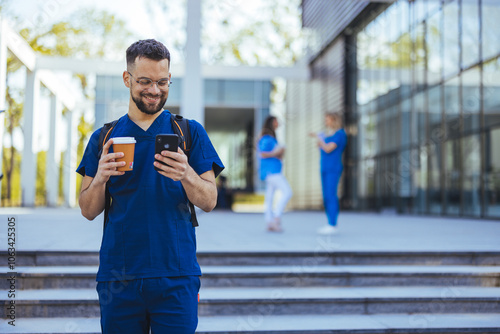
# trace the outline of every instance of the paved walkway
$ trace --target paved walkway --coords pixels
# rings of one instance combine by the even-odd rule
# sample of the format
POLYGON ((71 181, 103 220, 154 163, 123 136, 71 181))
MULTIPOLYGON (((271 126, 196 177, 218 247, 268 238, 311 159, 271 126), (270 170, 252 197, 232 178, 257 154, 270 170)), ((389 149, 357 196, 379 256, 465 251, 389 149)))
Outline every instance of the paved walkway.
MULTIPOLYGON (((202 251, 500 251, 500 221, 465 219, 366 213, 342 212, 339 218, 339 233, 332 236, 318 236, 315 230, 327 222, 323 212, 311 211, 287 212, 283 218, 284 232, 279 234, 266 232, 262 213, 238 213, 215 211, 209 214, 201 212, 199 216, 200 225, 197 229, 198 249, 202 251)), ((24 208, 0 208, 0 250, 7 249, 7 239, 8 217, 16 217, 16 247, 17 251, 41 250, 99 251, 102 233, 102 215, 91 222, 82 217, 78 209, 24 208)))

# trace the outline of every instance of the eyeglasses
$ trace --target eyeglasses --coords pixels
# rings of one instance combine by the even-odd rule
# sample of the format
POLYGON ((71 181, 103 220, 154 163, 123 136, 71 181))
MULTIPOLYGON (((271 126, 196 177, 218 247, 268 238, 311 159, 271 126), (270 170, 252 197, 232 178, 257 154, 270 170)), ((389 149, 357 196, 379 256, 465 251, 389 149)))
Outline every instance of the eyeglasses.
MULTIPOLYGON (((165 89, 166 89, 170 86, 172 82, 168 79, 161 79, 157 81, 154 81, 148 78, 142 78, 138 80, 135 80, 138 84, 144 88, 151 88, 155 82, 160 90, 165 89)), ((127 72, 130 76, 134 77, 131 73, 127 71, 127 72)))

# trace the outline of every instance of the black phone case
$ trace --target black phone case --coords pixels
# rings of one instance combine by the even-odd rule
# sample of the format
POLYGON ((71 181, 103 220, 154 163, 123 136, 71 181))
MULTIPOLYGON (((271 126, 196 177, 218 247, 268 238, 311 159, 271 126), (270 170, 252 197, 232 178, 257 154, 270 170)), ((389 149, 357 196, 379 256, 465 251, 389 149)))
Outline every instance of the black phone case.
MULTIPOLYGON (((177 152, 179 145, 179 136, 176 134, 158 134, 160 135, 156 135, 155 144, 155 154, 161 154, 161 151, 168 150, 173 152, 177 152)), ((155 161, 159 162, 166 165, 166 164, 162 162, 155 159, 155 161)), ((155 169, 159 171, 159 170, 155 165, 155 169)))

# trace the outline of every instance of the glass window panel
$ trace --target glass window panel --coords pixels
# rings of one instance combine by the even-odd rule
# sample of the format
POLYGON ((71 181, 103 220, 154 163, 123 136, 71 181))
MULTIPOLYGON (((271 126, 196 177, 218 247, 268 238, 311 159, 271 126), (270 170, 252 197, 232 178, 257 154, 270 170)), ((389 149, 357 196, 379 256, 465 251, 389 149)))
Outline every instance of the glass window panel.
POLYGON ((444 132, 442 131, 441 120, 442 122, 441 109, 442 111, 441 102, 441 86, 439 85, 430 89, 428 93, 429 103, 429 108, 428 106, 429 114, 428 113, 429 121, 429 127, 430 140, 434 142, 439 142, 443 140, 444 132))
POLYGON ((402 33, 400 24, 399 24, 401 17, 401 2, 396 2, 386 10, 387 28, 387 43, 396 43, 402 33))
POLYGON ((384 109, 376 114, 377 124, 377 133, 376 150, 377 155, 386 151, 386 145, 384 133, 385 127, 385 114, 384 109))
POLYGON ((170 105, 180 105, 181 101, 182 87, 182 79, 180 78, 174 78, 176 79, 172 79, 172 85, 170 86, 168 99, 167 102, 167 106, 170 105))
POLYGON ((253 104, 254 100, 254 81, 244 81, 228 80, 224 81, 223 90, 223 99, 225 104, 234 104, 238 105, 245 104, 253 104))
POLYGON ((427 213, 427 192, 428 170, 428 163, 427 156, 428 150, 426 146, 422 146, 420 150, 416 150, 412 151, 412 162, 414 163, 413 186, 414 191, 415 195, 414 205, 413 206, 416 213, 427 213))
POLYGON ((469 216, 480 216, 481 211, 480 198, 480 186, 481 166, 480 159, 481 145, 480 136, 476 135, 474 136, 469 136, 462 139, 463 174, 462 188, 463 204, 464 202, 463 214, 469 216))
POLYGON ((485 126, 490 127, 500 124, 500 57, 484 64, 483 67, 483 91, 485 126))
POLYGON ((480 70, 477 66, 471 69, 462 73, 462 96, 463 130, 465 134, 478 130, 480 127, 480 109, 481 105, 480 86, 480 70))
POLYGON ((399 122, 399 114, 398 105, 393 105, 395 106, 390 107, 386 113, 386 121, 385 128, 386 130, 384 134, 386 142, 386 148, 389 150, 395 150, 399 148, 401 141, 401 128, 399 122))
POLYGON ((446 213, 450 215, 460 215, 460 194, 461 196, 460 178, 459 141, 457 140, 450 140, 445 143, 445 173, 444 177, 446 208, 446 213))
POLYGON ((479 8, 478 0, 462 0, 462 53, 463 67, 466 68, 478 62, 479 60, 479 37, 480 31, 479 8))
POLYGON ((377 138, 376 131, 375 116, 369 114, 365 114, 360 116, 359 129, 360 129, 359 134, 359 138, 361 145, 359 148, 361 156, 364 158, 367 157, 372 157, 375 153, 375 147, 377 138))
POLYGON ((413 9, 413 23, 419 23, 423 21, 427 16, 427 2, 423 1, 414 1, 413 3, 412 1, 413 9))
POLYGON ((441 11, 436 11, 430 18, 427 22, 427 34, 426 38, 427 46, 428 57, 427 61, 428 79, 428 84, 431 85, 438 83, 441 79, 442 65, 441 43, 442 33, 441 23, 442 13, 441 11))
POLYGON ((460 135, 460 114, 461 110, 460 101, 460 81, 458 77, 452 79, 447 81, 444 86, 444 108, 446 127, 446 135, 449 139, 449 137, 456 137, 460 135))
POLYGON ((425 36, 425 25, 422 23, 417 26, 414 31, 414 48, 412 58, 413 62, 414 74, 415 85, 417 90, 422 90, 426 83, 425 80, 425 65, 426 59, 425 36))
POLYGON ((437 10, 439 10, 442 0, 427 0, 427 7, 428 13, 429 15, 433 15, 437 10))
POLYGON ((414 108, 415 108, 414 112, 416 115, 417 120, 417 124, 418 142, 422 144, 427 141, 427 111, 426 96, 427 92, 421 92, 416 95, 414 99, 414 108))
POLYGON ((219 95, 220 89, 219 80, 209 79, 208 79, 204 81, 204 88, 205 94, 204 99, 205 97, 205 103, 210 104, 216 104, 220 103, 219 99, 219 95))
POLYGON ((374 160, 369 159, 359 161, 358 170, 358 194, 364 203, 367 199, 373 199, 374 193, 374 160))
POLYGON ((442 212, 441 183, 441 175, 440 171, 441 163, 441 144, 435 144, 433 143, 429 145, 428 153, 429 167, 429 182, 428 186, 429 206, 429 212, 433 214, 439 214, 442 212))
POLYGON ((375 171, 374 175, 375 193, 375 206, 378 210, 381 206, 382 188, 383 181, 382 168, 382 158, 380 157, 375 160, 375 171))
POLYGON ((485 150, 486 154, 486 173, 485 177, 486 203, 486 215, 489 217, 500 218, 500 150, 498 146, 500 142, 500 128, 496 128, 487 134, 486 146, 485 150))
POLYGON ((395 154, 389 156, 385 156, 382 158, 383 164, 383 176, 384 178, 382 186, 382 207, 394 207, 396 203, 396 198, 398 195, 401 178, 398 172, 397 158, 395 154))
POLYGON ((254 101, 258 104, 260 103, 261 106, 268 106, 271 104, 271 100, 270 93, 272 90, 272 85, 270 81, 264 81, 262 82, 261 83, 261 100, 259 101, 254 101))
POLYGON ((500 54, 500 33, 499 35, 500 27, 500 2, 497 0, 482 0, 482 25, 483 23, 482 32, 482 55, 484 60, 486 60, 499 54, 500 54))
POLYGON ((401 104, 401 122, 399 128, 401 129, 400 134, 401 132, 401 146, 404 147, 410 144, 410 138, 413 134, 411 130, 411 124, 412 126, 411 117, 412 116, 411 109, 411 100, 409 99, 405 99, 401 104))
POLYGON ((443 68, 445 77, 455 74, 460 70, 459 51, 459 27, 458 23, 459 11, 458 2, 456 0, 445 5, 443 9, 443 33, 444 53, 443 68))
POLYGON ((410 200, 412 196, 412 190, 411 177, 413 170, 413 165, 411 159, 411 150, 403 150, 400 154, 397 163, 398 187, 398 193, 396 194, 399 198, 399 202, 398 209, 399 212, 410 212, 410 200))

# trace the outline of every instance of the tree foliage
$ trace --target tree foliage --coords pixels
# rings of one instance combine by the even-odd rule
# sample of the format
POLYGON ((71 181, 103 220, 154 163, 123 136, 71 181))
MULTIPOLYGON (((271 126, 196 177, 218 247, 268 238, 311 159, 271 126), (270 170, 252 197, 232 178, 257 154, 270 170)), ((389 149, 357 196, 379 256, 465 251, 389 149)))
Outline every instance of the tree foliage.
MULTIPOLYGON (((244 0, 204 0, 202 4, 202 12, 201 53, 202 61, 208 64, 243 65, 284 66, 292 65, 302 56, 305 40, 302 31, 301 23, 300 0, 249 1, 244 0)), ((186 0, 175 2, 164 0, 146 0, 146 5, 151 15, 160 12, 167 18, 165 33, 162 39, 171 47, 182 53, 185 42, 186 16, 182 9, 186 7, 186 0)), ((157 27, 156 31, 163 31, 157 27)))
MULTIPOLYGON (((133 35, 127 28, 125 22, 109 12, 89 9, 82 11, 77 11, 65 20, 48 25, 20 27, 18 32, 23 37, 36 53, 47 56, 54 56, 84 58, 115 59, 118 54, 122 55, 124 49, 133 35)), ((24 96, 22 90, 13 88, 7 84, 7 114, 5 120, 5 126, 10 137, 12 147, 4 149, 4 172, 5 178, 2 184, 2 199, 7 199, 3 202, 17 205, 17 198, 18 194, 13 192, 12 187, 19 189, 20 178, 16 178, 14 170, 18 170, 16 163, 17 152, 14 146, 14 131, 21 126, 24 96)), ((45 176, 46 152, 39 152, 37 158, 37 166, 36 203, 45 203, 41 199, 45 194, 45 176)), ((10 53, 7 62, 7 83, 12 74, 23 67, 22 63, 10 53)), ((78 129, 79 145, 87 140, 91 126, 82 116, 78 129)), ((93 94, 89 90, 87 75, 75 73, 74 75, 80 82, 83 94, 88 98, 93 94)), ((9 13, 6 9, 9 3, 5 6, 0 6, 2 14, 9 13)), ((19 23, 18 19, 11 17, 13 21, 19 23)), ((62 183, 62 172, 59 179, 62 183)), ((18 23, 13 25, 18 27, 18 23)))
POLYGON ((304 44, 305 39, 302 31, 300 5, 299 1, 282 0, 255 2, 251 6, 248 2, 238 1, 220 1, 211 0, 204 2, 203 13, 202 48, 202 54, 208 63, 221 63, 231 65, 243 64, 247 65, 288 66, 292 65, 303 56, 304 44))

